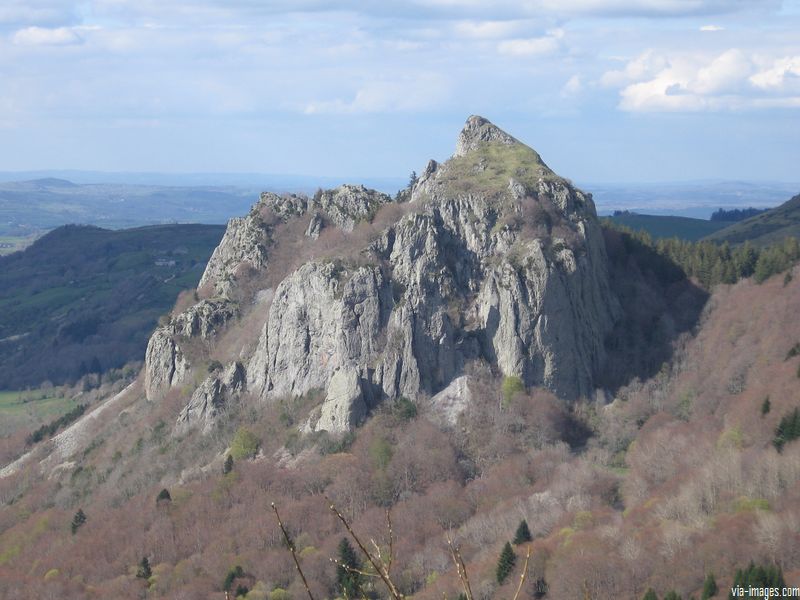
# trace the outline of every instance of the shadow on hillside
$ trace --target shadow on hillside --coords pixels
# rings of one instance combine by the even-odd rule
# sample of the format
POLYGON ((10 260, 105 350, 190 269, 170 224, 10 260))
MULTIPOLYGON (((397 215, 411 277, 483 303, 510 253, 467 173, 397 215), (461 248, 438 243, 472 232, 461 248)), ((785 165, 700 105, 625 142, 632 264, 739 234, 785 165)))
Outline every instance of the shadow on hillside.
POLYGON ((604 227, 603 232, 608 256, 611 285, 621 304, 623 315, 606 339, 607 360, 598 380, 599 385, 613 392, 636 378, 643 380, 654 376, 672 357, 675 341, 683 332, 691 332, 697 324, 709 294, 689 280, 681 267, 625 232, 604 227))

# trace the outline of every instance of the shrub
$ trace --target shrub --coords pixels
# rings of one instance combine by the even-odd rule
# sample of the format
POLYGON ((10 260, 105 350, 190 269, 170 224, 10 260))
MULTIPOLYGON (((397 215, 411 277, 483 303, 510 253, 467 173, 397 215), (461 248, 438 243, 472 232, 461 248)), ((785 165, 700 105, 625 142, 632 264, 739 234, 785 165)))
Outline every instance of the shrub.
POLYGON ((171 502, 171 495, 169 491, 165 488, 158 493, 156 500, 156 503, 159 504, 163 502, 171 502))
POLYGON ((236 432, 231 443, 230 455, 237 460, 254 457, 259 447, 260 441, 254 433, 245 427, 240 427, 236 432))
POLYGON ((152 572, 148 558, 145 555, 141 560, 138 566, 136 577, 138 578, 147 580, 152 576, 152 572))
MULTIPOLYGON (((223 590, 230 591, 233 583, 236 578, 244 576, 244 572, 241 566, 237 565, 230 569, 226 575, 223 584, 223 590)), ((239 595, 238 592, 237 590, 237 595, 239 595)))
POLYGON ((79 509, 74 516, 71 523, 71 531, 73 536, 79 528, 86 522, 87 518, 85 514, 82 509, 79 509))
POLYGON ((517 376, 508 376, 503 379, 502 387, 503 403, 507 407, 515 395, 524 391, 525 387, 521 378, 517 376))
POLYGON ((228 454, 224 462, 223 467, 223 474, 225 475, 231 472, 233 468, 234 462, 233 456, 230 454, 228 454))
POLYGON ((642 598, 642 600, 658 600, 658 596, 652 588, 649 588, 642 598))
POLYGON ((784 416, 779 423, 775 431, 775 435, 773 440, 773 444, 779 452, 782 450, 784 445, 800 437, 800 409, 796 408, 792 412, 784 416))
POLYGON ((404 396, 401 396, 393 406, 393 414, 397 417, 403 420, 411 420, 417 416, 417 407, 413 402, 404 396))

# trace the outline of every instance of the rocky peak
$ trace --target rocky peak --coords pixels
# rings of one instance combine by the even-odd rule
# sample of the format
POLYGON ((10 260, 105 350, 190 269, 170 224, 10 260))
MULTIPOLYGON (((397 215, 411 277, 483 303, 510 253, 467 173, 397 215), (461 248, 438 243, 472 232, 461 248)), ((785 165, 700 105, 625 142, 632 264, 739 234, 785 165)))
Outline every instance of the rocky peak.
POLYGON ((467 120, 458 138, 454 157, 464 156, 470 152, 479 148, 482 143, 493 142, 505 145, 519 144, 520 142, 499 128, 483 117, 475 115, 471 115, 467 120))
MULTIPOLYGON (((202 361, 187 360, 180 346, 187 337, 199 338, 185 347, 213 346, 217 331, 260 323, 259 339, 229 353, 243 365, 230 385, 218 377, 208 378, 184 410, 182 426, 214 419, 221 405, 243 388, 254 398, 269 401, 323 391, 325 400, 310 417, 306 429, 339 432, 351 429, 377 404, 387 399, 434 397, 451 420, 469 399, 464 372, 470 361, 481 361, 503 375, 520 377, 526 386, 543 386, 567 400, 591 396, 604 356, 603 341, 618 314, 618 304, 610 290, 602 235, 591 198, 551 171, 536 152, 481 117, 472 116, 459 136, 455 155, 442 164, 431 160, 412 190, 411 201, 382 232, 368 240, 350 234, 359 221, 370 219, 390 197, 362 186, 345 185, 307 197, 265 193, 247 219, 233 220, 203 279, 236 285, 241 263, 270 269, 272 239, 280 238, 280 229, 301 218, 305 244, 321 244, 320 230, 328 226, 342 229, 343 255, 308 261, 286 275, 266 303, 241 308, 243 319, 224 302, 210 303, 175 321, 175 330, 157 330, 148 353, 148 397, 158 397, 164 390, 189 380, 202 361), (280 218, 267 224, 259 218, 267 207, 280 218)), ((259 285, 257 271, 249 285, 259 285)))

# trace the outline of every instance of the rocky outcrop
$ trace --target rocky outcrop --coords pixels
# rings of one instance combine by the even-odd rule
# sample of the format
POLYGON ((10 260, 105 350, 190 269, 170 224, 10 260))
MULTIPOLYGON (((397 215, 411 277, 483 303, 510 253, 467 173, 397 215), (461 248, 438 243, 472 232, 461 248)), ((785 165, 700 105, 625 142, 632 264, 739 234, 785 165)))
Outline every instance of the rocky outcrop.
POLYGON ((215 296, 229 297, 237 274, 245 268, 257 270, 264 268, 267 262, 267 249, 269 241, 268 229, 262 221, 257 205, 246 217, 230 219, 222 240, 211 256, 198 286, 199 289, 213 288, 215 296))
POLYGON ((238 316, 238 307, 231 301, 221 298, 202 300, 173 319, 170 328, 176 334, 186 337, 199 337, 205 340, 210 339, 216 332, 220 330, 231 320, 238 316))
POLYGON ((219 298, 211 300, 202 300, 170 320, 167 324, 158 327, 149 340, 145 358, 145 392, 148 399, 152 401, 161 397, 171 388, 181 385, 185 382, 191 365, 189 360, 181 346, 181 340, 197 338, 207 342, 230 321, 238 316, 238 307, 229 300, 219 298))
MULTIPOLYGON (((290 195, 279 196, 271 193, 262 193, 260 205, 270 207, 283 221, 309 213, 313 214, 312 223, 317 222, 321 225, 322 215, 332 224, 348 232, 352 231, 357 223, 361 221, 370 220, 381 206, 392 201, 391 197, 378 191, 369 189, 361 185, 344 184, 334 189, 318 191, 313 197, 290 195)), ((310 226, 309 233, 316 229, 317 233, 322 228, 318 225, 310 226)))
POLYGON ((456 378, 443 390, 431 398, 430 403, 432 410, 432 415, 440 424, 448 426, 455 426, 459 418, 472 402, 472 394, 469 385, 470 381, 468 376, 463 375, 456 378))
POLYGON ((332 376, 328 384, 326 398, 321 407, 319 419, 314 426, 314 431, 325 431, 336 434, 345 433, 351 431, 366 417, 367 408, 359 376, 355 368, 337 370, 332 376))
POLYGON ((146 352, 145 361, 145 381, 144 386, 147 399, 151 401, 159 399, 172 387, 182 384, 188 373, 190 365, 182 350, 176 342, 171 331, 168 327, 158 327, 150 338, 146 352))
POLYGON ((214 374, 205 379, 194 392, 188 404, 181 412, 177 420, 176 427, 177 431, 183 432, 194 426, 199 426, 204 431, 208 431, 213 425, 215 419, 228 401, 237 396, 245 389, 245 371, 240 363, 232 363, 220 374, 214 374))

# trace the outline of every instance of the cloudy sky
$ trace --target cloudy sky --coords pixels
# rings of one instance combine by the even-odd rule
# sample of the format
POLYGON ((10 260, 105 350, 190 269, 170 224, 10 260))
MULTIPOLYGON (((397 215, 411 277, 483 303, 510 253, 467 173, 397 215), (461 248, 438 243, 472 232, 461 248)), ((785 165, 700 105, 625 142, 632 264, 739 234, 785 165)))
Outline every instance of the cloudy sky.
POLYGON ((117 171, 294 173, 333 176, 400 176, 422 168, 429 157, 444 159, 452 153, 457 133, 468 114, 482 114, 538 150, 557 172, 579 181, 613 182, 709 179, 800 180, 800 0, 312 0, 1 0, 0 5, 0 170, 73 169, 117 171))

